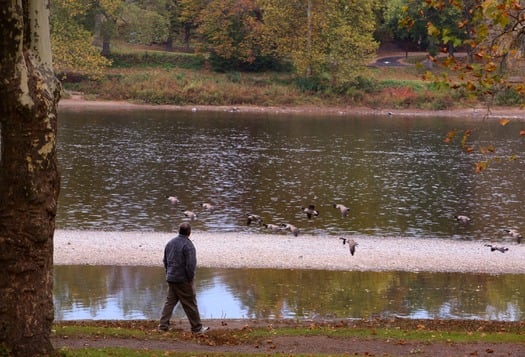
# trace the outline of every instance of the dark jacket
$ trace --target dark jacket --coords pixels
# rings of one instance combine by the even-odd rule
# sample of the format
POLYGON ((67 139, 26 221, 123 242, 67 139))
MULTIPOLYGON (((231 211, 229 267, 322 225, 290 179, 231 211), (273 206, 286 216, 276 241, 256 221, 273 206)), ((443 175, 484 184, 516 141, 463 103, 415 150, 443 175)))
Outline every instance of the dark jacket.
POLYGON ((178 234, 178 236, 172 239, 166 244, 163 261, 166 273, 166 281, 173 283, 191 283, 194 278, 196 270, 196 250, 191 240, 186 236, 178 234))

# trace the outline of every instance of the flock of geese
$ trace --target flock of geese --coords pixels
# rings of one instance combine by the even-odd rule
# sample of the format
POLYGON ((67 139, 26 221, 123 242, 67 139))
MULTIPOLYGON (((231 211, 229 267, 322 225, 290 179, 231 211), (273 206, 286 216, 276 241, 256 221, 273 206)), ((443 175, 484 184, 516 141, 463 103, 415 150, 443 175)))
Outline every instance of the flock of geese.
MULTIPOLYGON (((523 237, 521 233, 516 229, 503 229, 504 233, 505 232, 511 237, 516 240, 517 244, 520 244, 523 237)), ((471 223, 472 223, 472 219, 469 217, 465 215, 458 215, 453 217, 458 221, 456 222, 458 222, 463 225, 467 225, 471 223)), ((483 246, 489 247, 492 252, 497 251, 504 253, 509 250, 509 248, 501 246, 497 246, 492 244, 486 244, 483 246)))
MULTIPOLYGON (((265 223, 262 217, 258 214, 248 213, 246 216, 246 226, 255 225, 261 226, 273 232, 279 232, 286 231, 292 233, 296 238, 300 233, 300 229, 295 225, 288 223, 282 223, 278 224, 270 223, 265 223)), ((305 207, 301 207, 302 211, 306 216, 310 221, 314 217, 319 216, 319 211, 312 204, 305 207)), ((342 241, 343 245, 348 245, 350 254, 354 255, 358 244, 355 240, 347 238, 339 237, 342 241)), ((337 209, 343 218, 347 216, 350 210, 349 208, 342 204, 333 203, 333 208, 337 209)), ((191 210, 182 210, 183 215, 190 220, 196 220, 198 217, 197 213, 191 210)), ((206 202, 207 203, 201 203, 202 210, 210 212, 215 210, 216 206, 206 202)), ((175 196, 169 196, 165 196, 172 205, 178 205, 181 201, 175 196)))
MULTIPOLYGON (((263 219, 259 214, 248 213, 246 216, 246 225, 249 226, 253 224, 263 227, 273 232, 288 231, 296 237, 300 234, 299 228, 293 224, 287 223, 273 224, 275 223, 264 223, 263 219)), ((315 205, 311 204, 305 207, 301 207, 302 212, 306 215, 307 219, 310 220, 319 215, 319 211, 315 207, 315 205)), ((358 243, 353 239, 343 237, 339 237, 343 245, 348 245, 349 252, 352 256, 355 254, 358 243)), ((504 232, 514 239, 520 244, 523 237, 521 233, 515 229, 503 229, 504 232)), ((337 203, 333 203, 332 207, 340 212, 342 218, 346 218, 350 210, 347 206, 337 203)), ((465 226, 472 223, 472 219, 465 215, 455 215, 454 218, 458 223, 465 226)), ((504 253, 510 249, 502 246, 498 246, 491 244, 485 244, 484 246, 489 247, 492 252, 497 251, 504 253)), ((185 217, 191 220, 195 220, 198 216, 194 211, 188 210, 181 210, 185 217)), ((216 206, 209 203, 201 203, 201 208, 206 211, 211 212, 215 210, 216 206)), ((172 205, 178 205, 181 201, 175 196, 165 196, 172 205)))

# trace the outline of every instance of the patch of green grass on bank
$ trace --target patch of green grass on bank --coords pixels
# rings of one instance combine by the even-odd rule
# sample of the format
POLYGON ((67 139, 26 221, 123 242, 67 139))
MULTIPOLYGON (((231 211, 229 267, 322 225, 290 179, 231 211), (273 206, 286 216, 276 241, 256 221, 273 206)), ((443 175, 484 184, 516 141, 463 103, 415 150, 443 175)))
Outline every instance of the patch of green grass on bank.
MULTIPOLYGON (((147 104, 196 105, 225 106, 231 105, 270 106, 362 106, 376 109, 391 108, 438 110, 459 107, 465 99, 462 93, 446 88, 440 88, 422 79, 427 69, 417 65, 389 67, 367 67, 354 82, 337 88, 333 88, 317 81, 297 77, 294 73, 285 71, 244 72, 236 71, 222 73, 211 71, 203 55, 184 52, 168 52, 153 48, 140 49, 127 46, 115 46, 112 51, 112 67, 106 69, 103 80, 92 80, 78 76, 72 76, 63 82, 65 90, 79 92, 91 100, 122 100, 147 104)), ((435 69, 435 75, 439 74, 440 69, 435 69)))
POLYGON ((320 327, 318 328, 279 328, 271 330, 258 329, 251 332, 247 337, 256 338, 268 338, 278 336, 325 336, 343 338, 351 338, 351 337, 372 339, 395 340, 400 340, 426 342, 449 342, 462 343, 477 342, 500 343, 524 343, 524 338, 523 334, 510 332, 454 331, 440 331, 421 329, 404 329, 395 327, 391 328, 360 328, 328 327, 320 327))
MULTIPOLYGON (((408 323, 382 327, 380 323, 368 326, 334 325, 317 325, 268 328, 269 327, 241 329, 223 329, 213 330, 205 337, 217 345, 226 344, 233 345, 270 339, 277 336, 325 336, 343 338, 355 337, 371 339, 419 341, 426 342, 454 342, 458 343, 477 342, 502 343, 523 343, 524 337, 523 326, 510 323, 505 327, 486 325, 481 324, 472 327, 469 321, 456 321, 453 326, 412 324, 408 323)), ((53 336, 58 337, 128 338, 133 339, 164 340, 190 340, 194 338, 191 333, 176 330, 166 333, 159 333, 156 329, 156 322, 146 322, 133 324, 113 322, 99 323, 77 323, 55 324, 53 336)))
MULTIPOLYGON (((57 351, 57 356, 84 356, 88 357, 109 356, 129 356, 133 357, 160 356, 185 356, 206 355, 211 357, 218 356, 242 356, 246 353, 216 352, 191 352, 193 345, 226 346, 231 350, 236 350, 234 346, 257 348, 265 346, 279 338, 291 337, 294 342, 302 337, 323 336, 330 338, 332 342, 344 341, 350 338, 355 340, 357 344, 361 341, 375 341, 388 344, 394 343, 451 344, 472 343, 509 344, 524 345, 525 321, 512 322, 469 320, 422 320, 400 319, 371 319, 373 320, 338 321, 317 323, 313 322, 290 321, 276 326, 270 321, 263 321, 257 326, 237 328, 213 328, 205 335, 197 337, 185 329, 176 329, 169 332, 159 332, 155 329, 159 321, 70 321, 55 323, 53 337, 64 340, 82 338, 88 341, 112 341, 122 347, 85 348, 63 347, 57 351), (189 352, 155 350, 155 340, 175 346, 184 341, 184 350, 189 352)), ((326 356, 322 354, 294 354, 294 356, 326 356)), ((253 356, 269 356, 261 348, 261 353, 249 354, 253 356)), ((289 354, 270 353, 274 356, 288 356, 289 354)), ((330 356, 338 356, 344 354, 330 354, 330 356)))
POLYGON ((135 328, 137 329, 106 326, 86 325, 81 324, 77 325, 72 324, 70 325, 56 325, 53 330, 53 335, 55 336, 68 338, 71 337, 104 337, 127 338, 144 338, 149 337, 150 333, 143 329, 135 328))
POLYGON ((85 80, 73 83, 64 83, 66 90, 81 92, 95 99, 104 100, 126 100, 138 103, 155 104, 194 105, 250 105, 259 106, 321 104, 325 101, 322 96, 308 95, 291 85, 286 83, 285 75, 281 76, 279 81, 275 80, 275 74, 271 73, 260 74, 246 73, 235 76, 207 71, 196 71, 180 68, 169 70, 158 68, 144 69, 134 68, 108 71, 105 79, 98 81, 85 80))

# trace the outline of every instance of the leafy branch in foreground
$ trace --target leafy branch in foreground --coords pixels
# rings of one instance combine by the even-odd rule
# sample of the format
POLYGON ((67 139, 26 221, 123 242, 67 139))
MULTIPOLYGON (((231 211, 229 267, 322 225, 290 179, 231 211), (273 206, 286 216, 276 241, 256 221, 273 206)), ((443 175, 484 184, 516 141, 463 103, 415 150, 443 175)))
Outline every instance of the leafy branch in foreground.
MULTIPOLYGON (((424 79, 433 81, 452 90, 461 91, 465 96, 485 103, 486 107, 485 119, 489 117, 491 108, 495 103, 517 105, 521 107, 525 104, 525 87, 522 78, 515 78, 514 74, 520 75, 525 62, 522 53, 524 48, 523 41, 525 33, 525 10, 520 2, 512 0, 497 1, 489 0, 427 0, 421 3, 410 0, 406 0, 415 7, 406 8, 406 15, 402 22, 403 26, 410 27, 419 22, 426 20, 428 36, 439 44, 441 55, 439 56, 429 53, 429 60, 449 70, 438 76, 431 71, 426 72, 424 79), (456 55, 457 48, 462 50, 463 56, 456 55), (443 21, 447 18, 452 18, 456 21, 443 21)), ((470 153, 474 151, 474 146, 466 144, 473 130, 468 130, 463 133, 460 146, 466 152, 470 153)), ((501 160, 498 156, 476 162, 476 172, 481 172, 487 168, 490 162, 501 160)), ((479 150, 482 155, 495 154, 494 146, 480 146, 479 150)), ((444 141, 451 142, 456 133, 450 131, 444 141)), ((503 127, 510 123, 510 119, 501 119, 499 123, 503 127)), ((525 136, 524 130, 520 130, 518 135, 525 136)), ((516 159, 513 153, 508 159, 516 159)))
MULTIPOLYGON (((475 172, 480 173, 489 167, 489 163, 501 161, 503 157, 495 155, 496 151, 495 145, 489 144, 485 145, 478 145, 479 153, 486 159, 475 162, 475 172)), ((473 129, 467 129, 462 132, 460 143, 460 148, 466 153, 471 153, 475 152, 475 144, 468 141, 473 132, 473 129)), ((443 140, 444 143, 451 143, 458 135, 458 131, 454 129, 448 132, 443 140)), ((509 119, 503 118, 499 120, 499 125, 503 127, 507 126, 512 121, 509 119)), ((516 154, 510 154, 507 159, 510 160, 516 160, 517 158, 516 154)), ((525 136, 525 130, 521 130, 519 134, 521 136, 525 136)))

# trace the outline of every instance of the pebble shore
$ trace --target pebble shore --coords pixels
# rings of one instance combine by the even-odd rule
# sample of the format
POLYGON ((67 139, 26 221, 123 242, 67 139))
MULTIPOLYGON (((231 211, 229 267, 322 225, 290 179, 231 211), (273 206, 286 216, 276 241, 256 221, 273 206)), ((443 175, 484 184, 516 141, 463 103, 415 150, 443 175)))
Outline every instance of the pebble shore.
MULTIPOLYGON (((499 246, 504 246, 510 249, 504 253, 493 251, 484 245, 490 242, 393 237, 350 236, 358 243, 355 255, 350 255, 347 245, 343 245, 338 236, 323 236, 301 235, 295 238, 292 234, 215 233, 194 231, 190 238, 196 246, 198 266, 212 268, 261 268, 370 271, 450 272, 501 274, 507 273, 520 274, 525 273, 525 244, 518 244, 513 241, 492 243, 499 246)), ((176 233, 80 231, 56 230, 54 238, 54 264, 59 265, 119 265, 142 266, 162 266, 162 255, 165 244, 176 233)))

